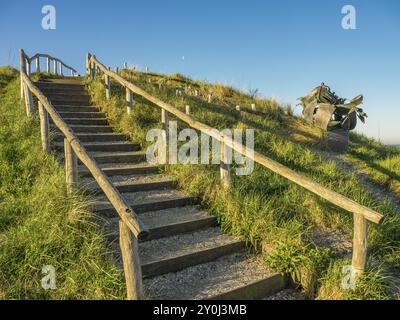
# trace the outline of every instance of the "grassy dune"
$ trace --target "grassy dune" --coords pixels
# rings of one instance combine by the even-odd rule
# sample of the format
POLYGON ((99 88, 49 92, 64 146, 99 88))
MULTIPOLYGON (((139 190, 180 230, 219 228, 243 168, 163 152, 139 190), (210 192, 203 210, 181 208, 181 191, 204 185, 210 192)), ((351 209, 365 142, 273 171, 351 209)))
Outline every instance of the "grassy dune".
MULTIPOLYGON (((191 80, 178 74, 172 75, 147 74, 123 71, 122 75, 155 96, 184 110, 185 105, 190 105, 193 117, 218 129, 231 128, 255 128, 255 149, 262 153, 364 205, 383 213, 387 216, 383 226, 369 225, 369 252, 368 271, 360 280, 356 290, 341 290, 342 266, 350 264, 352 224, 351 216, 283 178, 266 169, 256 165, 254 172, 248 176, 233 176, 233 188, 228 194, 220 186, 218 165, 172 165, 165 169, 167 173, 175 177, 184 191, 200 198, 204 207, 217 217, 227 232, 237 235, 265 256, 266 266, 275 271, 292 274, 304 294, 311 298, 322 299, 385 299, 394 298, 392 278, 400 270, 400 217, 389 203, 375 200, 372 196, 359 182, 356 174, 343 171, 335 162, 323 160, 322 156, 312 150, 324 149, 323 134, 320 130, 306 125, 302 120, 292 115, 292 110, 286 106, 281 106, 274 100, 257 98, 220 84, 210 84, 191 80), (236 113, 235 105, 248 106, 256 102, 257 109, 263 112, 263 116, 236 113), (201 96, 175 96, 175 88, 182 85, 190 86, 193 92, 196 88, 201 96), (212 94, 212 103, 207 103, 208 93, 212 94)), ((160 127, 160 109, 134 96, 134 111, 130 116, 125 113, 124 91, 118 84, 112 84, 112 100, 106 101, 103 83, 99 78, 89 86, 93 102, 104 111, 116 129, 130 135, 133 142, 143 142, 149 129, 160 127)), ((377 149, 371 142, 358 142, 361 137, 352 135, 352 151, 349 156, 353 156, 357 142, 366 148, 377 149)), ((392 171, 392 164, 387 168, 392 171)), ((186 127, 181 123, 180 128, 186 127)))
POLYGON ((120 272, 116 269, 106 253, 106 247, 92 215, 87 209, 88 200, 80 192, 70 196, 66 196, 64 169, 53 155, 43 155, 41 148, 37 114, 31 121, 26 117, 25 109, 19 98, 19 85, 18 72, 10 68, 0 68, 0 223, 0 299, 111 299, 124 297, 124 283, 120 272), (44 265, 53 265, 56 270, 56 290, 44 290, 41 285, 42 269, 44 265))

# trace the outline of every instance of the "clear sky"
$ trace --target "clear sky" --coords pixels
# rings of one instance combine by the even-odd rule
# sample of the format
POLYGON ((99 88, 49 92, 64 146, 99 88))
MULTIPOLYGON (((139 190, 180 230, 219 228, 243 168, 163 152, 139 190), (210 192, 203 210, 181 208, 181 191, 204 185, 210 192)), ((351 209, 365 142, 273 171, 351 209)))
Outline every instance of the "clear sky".
POLYGON ((365 125, 359 124, 357 130, 391 144, 400 144, 400 0, 295 0, 265 1, 204 0, 88 1, 67 1, 1 0, 0 5, 0 65, 12 64, 18 66, 18 49, 22 47, 31 55, 38 52, 53 54, 83 72, 86 52, 90 51, 108 66, 122 66, 124 61, 159 72, 179 72, 200 80, 219 81, 245 90, 258 89, 266 97, 273 96, 279 100, 296 104, 296 98, 307 93, 321 82, 325 82, 340 96, 351 98, 359 94, 364 94, 364 108, 369 117, 365 125), (48 4, 56 7, 56 30, 43 30, 41 7, 48 4), (343 5, 352 4, 356 10, 356 30, 344 30, 341 26, 343 5))

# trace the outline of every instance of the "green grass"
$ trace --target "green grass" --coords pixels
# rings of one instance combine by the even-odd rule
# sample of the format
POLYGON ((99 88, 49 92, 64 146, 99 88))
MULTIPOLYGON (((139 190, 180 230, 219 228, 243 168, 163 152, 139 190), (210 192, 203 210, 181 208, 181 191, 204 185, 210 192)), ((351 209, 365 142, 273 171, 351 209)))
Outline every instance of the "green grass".
POLYGON ((107 248, 92 213, 87 209, 88 199, 78 192, 68 197, 66 192, 64 170, 54 155, 44 155, 41 149, 37 114, 31 121, 27 118, 24 107, 19 98, 19 83, 18 72, 10 68, 0 68, 0 75, 0 211, 0 299, 124 299, 125 293, 123 277, 114 265, 107 252, 107 248), (56 290, 44 290, 41 285, 41 280, 44 276, 41 271, 44 265, 53 265, 56 270, 56 290))
MULTIPOLYGON (((316 240, 316 233, 326 234, 335 231, 351 241, 352 225, 351 215, 333 206, 285 179, 258 165, 250 176, 233 176, 231 192, 227 193, 221 187, 219 179, 219 168, 215 165, 173 165, 166 168, 166 172, 176 178, 184 191, 201 199, 203 206, 217 218, 226 232, 239 236, 251 246, 263 253, 268 268, 283 273, 291 273, 305 294, 311 298, 328 298, 332 296, 343 299, 391 298, 388 278, 380 275, 399 271, 400 241, 400 217, 388 203, 375 200, 359 182, 356 175, 343 171, 332 161, 326 161, 309 147, 324 148, 322 132, 318 129, 307 126, 302 120, 293 116, 290 107, 280 105, 274 100, 253 97, 221 84, 215 85, 189 79, 178 74, 172 75, 147 74, 123 71, 122 75, 153 95, 183 110, 185 105, 190 105, 192 116, 202 122, 219 129, 230 128, 255 128, 255 149, 287 166, 340 193, 387 216, 383 226, 369 225, 369 264, 377 260, 383 264, 369 270, 360 281, 359 289, 350 293, 340 289, 340 280, 333 271, 339 263, 350 264, 350 256, 345 252, 316 240), (249 106, 253 102, 266 116, 244 114, 239 115, 235 110, 236 105, 249 106), (175 97, 175 86, 190 85, 193 91, 196 87, 201 95, 197 97, 184 95, 180 97, 175 97), (213 99, 212 103, 207 103, 207 96, 211 92, 213 99)), ((134 97, 134 111, 130 116, 125 113, 124 91, 119 85, 112 83, 112 100, 105 100, 105 91, 101 80, 97 79, 93 82, 89 82, 93 103, 103 110, 116 130, 129 134, 134 142, 144 143, 147 130, 160 126, 161 114, 159 108, 150 104, 139 97, 134 97)), ((187 125, 180 123, 181 129, 187 125)))

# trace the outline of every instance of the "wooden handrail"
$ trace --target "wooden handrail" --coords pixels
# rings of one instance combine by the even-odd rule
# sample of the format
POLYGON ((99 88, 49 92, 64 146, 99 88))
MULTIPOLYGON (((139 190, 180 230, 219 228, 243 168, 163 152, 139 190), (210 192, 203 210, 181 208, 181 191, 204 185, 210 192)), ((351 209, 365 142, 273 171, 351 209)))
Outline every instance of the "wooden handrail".
POLYGON ((106 67, 92 55, 89 59, 106 75, 112 78, 123 86, 170 113, 193 128, 205 133, 215 139, 221 142, 221 135, 223 135, 225 144, 242 155, 247 157, 253 153, 255 155, 249 157, 254 161, 295 183, 301 186, 337 206, 352 213, 360 214, 369 221, 379 224, 383 221, 384 216, 381 214, 354 201, 338 193, 327 188, 307 177, 251 149, 236 141, 230 137, 207 125, 196 120, 191 116, 171 105, 149 94, 142 89, 128 81, 106 67))
MULTIPOLYGON (((80 159, 92 175, 117 212, 120 217, 120 230, 123 231, 120 236, 121 251, 124 265, 124 270, 127 287, 128 299, 141 299, 143 295, 142 288, 142 277, 140 267, 139 253, 137 249, 137 242, 148 237, 149 231, 138 216, 100 168, 97 163, 89 154, 72 130, 65 122, 48 99, 35 85, 27 74, 26 69, 25 60, 29 59, 21 48, 20 55, 21 67, 20 71, 21 83, 21 97, 25 97, 28 116, 33 112, 33 107, 32 94, 35 95, 38 101, 38 107, 41 118, 41 127, 43 146, 44 150, 48 149, 48 132, 47 115, 49 115, 56 126, 64 136, 64 142, 66 157, 66 166, 68 186, 69 190, 75 182, 77 173, 76 168, 76 157, 80 159), (129 236, 131 232, 134 237, 129 236), (134 251, 130 250, 132 247, 134 251)), ((35 54, 34 59, 40 56, 35 54)))
POLYGON ((47 58, 51 60, 56 61, 60 63, 66 68, 74 72, 75 73, 77 73, 77 71, 73 68, 70 66, 66 64, 61 60, 57 58, 51 56, 47 54, 44 54, 38 53, 33 56, 29 58, 29 61, 32 61, 39 57, 47 58))

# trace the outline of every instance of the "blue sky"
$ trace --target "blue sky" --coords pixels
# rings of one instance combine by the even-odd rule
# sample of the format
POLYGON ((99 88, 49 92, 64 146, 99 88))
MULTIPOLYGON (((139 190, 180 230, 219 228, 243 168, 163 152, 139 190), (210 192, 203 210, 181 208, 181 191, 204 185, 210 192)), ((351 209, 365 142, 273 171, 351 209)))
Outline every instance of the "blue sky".
POLYGON ((359 124, 356 130, 391 144, 400 144, 400 1, 396 0, 340 0, 222 1, 199 0, 195 1, 162 0, 132 1, 53 1, 15 0, 0 2, 0 65, 10 64, 17 65, 19 48, 24 48, 30 55, 38 52, 54 54, 83 73, 86 53, 90 51, 107 65, 114 67, 127 62, 159 72, 180 72, 200 80, 219 81, 245 90, 258 89, 266 97, 274 96, 279 100, 295 104, 297 97, 304 95, 321 82, 325 82, 340 96, 351 98, 359 94, 364 94, 364 108, 369 117, 365 125, 359 124), (57 30, 42 30, 42 5, 53 4, 56 8, 57 30), (341 28, 342 7, 347 4, 353 5, 356 10, 357 30, 345 30, 341 28))

